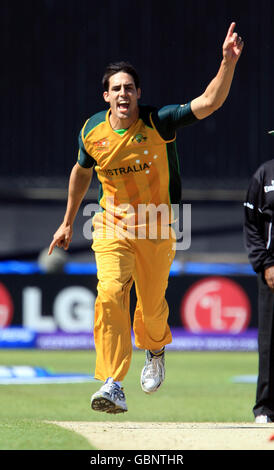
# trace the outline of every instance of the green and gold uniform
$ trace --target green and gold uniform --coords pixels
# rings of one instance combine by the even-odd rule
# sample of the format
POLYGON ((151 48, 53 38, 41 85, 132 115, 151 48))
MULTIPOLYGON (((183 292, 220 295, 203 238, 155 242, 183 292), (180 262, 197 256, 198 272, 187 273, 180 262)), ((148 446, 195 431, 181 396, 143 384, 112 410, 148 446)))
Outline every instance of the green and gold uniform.
MULTIPOLYGON (((171 230, 168 239, 155 239, 132 237, 104 237, 96 236, 96 215, 93 222, 95 228, 93 246, 97 263, 98 291, 95 308, 94 336, 97 355, 95 377, 104 381, 110 376, 119 381, 124 378, 129 368, 132 351, 131 338, 131 326, 129 310, 129 293, 134 280, 137 300, 133 326, 136 346, 142 349, 159 349, 172 341, 171 333, 167 322, 169 311, 165 296, 170 268, 174 257, 174 237, 171 230)), ((183 106, 171 105, 160 109, 139 105, 139 117, 128 130, 114 131, 109 122, 110 110, 97 113, 85 122, 79 136, 79 146, 78 163, 85 168, 94 167, 100 183, 99 203, 103 210, 99 225, 102 229, 108 222, 108 211, 114 211, 114 224, 122 217, 123 209, 129 205, 134 212, 134 221, 131 225, 138 225, 138 208, 143 205, 168 206, 180 202, 181 194, 181 181, 179 164, 176 146, 176 132, 178 128, 197 122, 189 103, 183 106), (109 210, 108 203, 110 198, 113 204, 109 210)))

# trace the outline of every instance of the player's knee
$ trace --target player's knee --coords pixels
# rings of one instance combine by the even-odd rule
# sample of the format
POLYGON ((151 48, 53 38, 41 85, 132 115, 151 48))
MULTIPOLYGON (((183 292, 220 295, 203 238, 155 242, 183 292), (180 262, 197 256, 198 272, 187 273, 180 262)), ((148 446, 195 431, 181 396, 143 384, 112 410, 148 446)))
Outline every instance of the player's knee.
POLYGON ((103 281, 105 282, 100 282, 98 286, 98 294, 100 298, 100 302, 103 304, 119 304, 123 302, 125 291, 122 284, 116 281, 103 281))

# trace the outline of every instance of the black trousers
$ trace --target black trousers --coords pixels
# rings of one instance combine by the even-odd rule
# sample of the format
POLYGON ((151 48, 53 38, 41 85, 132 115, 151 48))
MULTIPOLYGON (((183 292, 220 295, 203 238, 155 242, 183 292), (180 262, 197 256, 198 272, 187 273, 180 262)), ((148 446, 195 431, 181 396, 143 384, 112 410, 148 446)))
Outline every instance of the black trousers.
POLYGON ((266 284, 263 274, 259 272, 258 277, 258 345, 259 365, 256 395, 256 402, 253 411, 255 417, 262 414, 269 416, 274 422, 274 323, 273 318, 274 294, 266 284))

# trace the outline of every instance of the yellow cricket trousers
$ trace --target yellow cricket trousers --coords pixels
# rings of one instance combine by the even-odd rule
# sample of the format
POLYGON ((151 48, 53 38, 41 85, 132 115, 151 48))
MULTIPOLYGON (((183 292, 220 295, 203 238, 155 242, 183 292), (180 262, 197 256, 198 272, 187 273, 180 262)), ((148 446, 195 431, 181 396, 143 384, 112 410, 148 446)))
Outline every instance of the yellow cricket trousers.
POLYGON ((95 378, 105 381, 109 377, 121 382, 128 372, 132 355, 130 304, 130 290, 134 280, 137 300, 133 324, 136 346, 141 349, 149 349, 156 350, 173 341, 167 321, 169 310, 165 297, 170 269, 175 253, 173 247, 174 239, 171 235, 170 239, 95 239, 92 246, 96 257, 98 284, 97 288, 98 294, 95 304, 94 337, 96 352, 96 359, 95 378))

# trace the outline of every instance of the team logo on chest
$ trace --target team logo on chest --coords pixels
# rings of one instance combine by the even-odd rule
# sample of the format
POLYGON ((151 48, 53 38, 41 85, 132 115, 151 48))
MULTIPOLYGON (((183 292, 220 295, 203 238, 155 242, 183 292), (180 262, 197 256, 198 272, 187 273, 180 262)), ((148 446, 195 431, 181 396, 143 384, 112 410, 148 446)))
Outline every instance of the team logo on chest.
POLYGON ((137 134, 133 137, 132 137, 131 141, 134 142, 139 143, 137 144, 145 143, 147 139, 148 138, 144 135, 140 133, 137 134))

